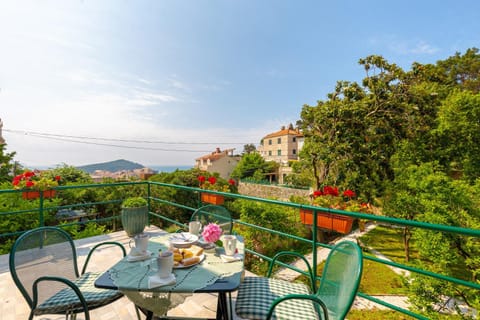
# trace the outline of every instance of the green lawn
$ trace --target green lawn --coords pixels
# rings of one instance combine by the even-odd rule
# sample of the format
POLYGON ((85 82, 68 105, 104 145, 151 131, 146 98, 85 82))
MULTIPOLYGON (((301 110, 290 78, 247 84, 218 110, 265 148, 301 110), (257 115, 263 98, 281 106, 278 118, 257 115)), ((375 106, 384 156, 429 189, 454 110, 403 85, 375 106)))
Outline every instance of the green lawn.
MULTIPOLYGON (((393 261, 399 263, 406 264, 405 257, 405 250, 404 250, 402 234, 403 230, 402 228, 395 228, 383 226, 378 226, 361 237, 360 238, 361 242, 366 246, 371 247, 380 252, 393 261)), ((412 239, 410 242, 410 259, 418 259, 418 252, 415 248, 415 244, 412 239)))

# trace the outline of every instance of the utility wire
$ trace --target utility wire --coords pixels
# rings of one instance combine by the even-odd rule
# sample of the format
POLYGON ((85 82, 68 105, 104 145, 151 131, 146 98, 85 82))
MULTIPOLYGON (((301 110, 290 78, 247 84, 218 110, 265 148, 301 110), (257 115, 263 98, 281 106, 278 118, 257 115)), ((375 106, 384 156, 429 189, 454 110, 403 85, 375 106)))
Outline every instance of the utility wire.
POLYGON ((253 144, 250 142, 221 142, 217 143, 207 142, 186 142, 178 141, 176 142, 156 140, 140 140, 122 139, 108 138, 94 137, 80 136, 64 135, 47 133, 30 131, 17 130, 7 129, 3 129, 3 131, 18 134, 51 137, 70 138, 92 140, 112 141, 121 142, 141 143, 156 144, 179 144, 202 145, 213 145, 211 144, 220 145, 243 144, 253 144))
MULTIPOLYGON (((210 153, 212 150, 196 150, 176 149, 172 149, 149 147, 134 146, 105 143, 86 141, 76 140, 69 138, 74 136, 47 134, 37 133, 28 131, 12 130, 6 129, 2 129, 6 132, 17 134, 27 135, 33 137, 51 140, 93 145, 105 146, 110 147, 131 149, 144 150, 156 151, 177 152, 184 152, 199 153, 197 152, 210 153)), ((129 142, 138 143, 146 143, 141 141, 136 140, 132 140, 93 138, 82 138, 85 139, 99 140, 114 141, 129 142)), ((217 145, 220 143, 200 143, 203 144, 208 144, 217 145)), ((242 144, 240 143, 229 143, 232 144, 242 144)), ((80 139, 83 137, 75 137, 80 139)), ((154 143, 153 141, 148 143, 154 143)), ((182 144, 188 144, 187 142, 182 144)))

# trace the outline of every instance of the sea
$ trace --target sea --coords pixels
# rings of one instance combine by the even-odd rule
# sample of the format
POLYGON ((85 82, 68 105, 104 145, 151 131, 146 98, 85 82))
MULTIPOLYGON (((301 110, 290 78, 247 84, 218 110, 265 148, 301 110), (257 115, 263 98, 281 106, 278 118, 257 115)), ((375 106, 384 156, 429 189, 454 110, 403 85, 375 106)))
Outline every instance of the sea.
POLYGON ((148 165, 147 167, 156 171, 160 173, 161 172, 173 172, 178 169, 179 170, 188 170, 194 167, 192 166, 177 166, 173 165, 167 166, 163 165, 165 166, 148 165))

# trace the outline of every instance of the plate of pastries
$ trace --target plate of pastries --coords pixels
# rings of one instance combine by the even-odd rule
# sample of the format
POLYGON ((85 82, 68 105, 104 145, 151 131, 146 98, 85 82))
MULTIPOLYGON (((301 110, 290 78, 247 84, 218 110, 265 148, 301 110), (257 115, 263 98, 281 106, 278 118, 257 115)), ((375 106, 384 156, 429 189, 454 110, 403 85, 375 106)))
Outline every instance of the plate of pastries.
POLYGON ((199 246, 195 245, 191 245, 190 247, 186 248, 177 248, 175 247, 172 249, 174 261, 174 266, 172 267, 178 269, 183 268, 187 268, 191 267, 200 263, 205 259, 205 255, 203 252, 203 248, 199 246))

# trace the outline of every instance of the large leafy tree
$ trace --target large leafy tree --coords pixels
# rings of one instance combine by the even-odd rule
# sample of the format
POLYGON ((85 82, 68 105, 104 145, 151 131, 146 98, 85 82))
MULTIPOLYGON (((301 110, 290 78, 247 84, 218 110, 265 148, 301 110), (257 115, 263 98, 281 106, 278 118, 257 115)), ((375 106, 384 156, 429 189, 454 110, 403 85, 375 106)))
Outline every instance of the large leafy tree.
POLYGON ((232 178, 239 179, 250 177, 258 178, 262 179, 266 173, 276 172, 275 171, 277 164, 272 161, 267 162, 259 153, 253 152, 255 153, 244 153, 241 159, 231 174, 232 178))
POLYGON ((15 155, 15 152, 6 153, 6 144, 0 144, 0 183, 2 182, 11 181, 14 165, 13 159, 15 155))

